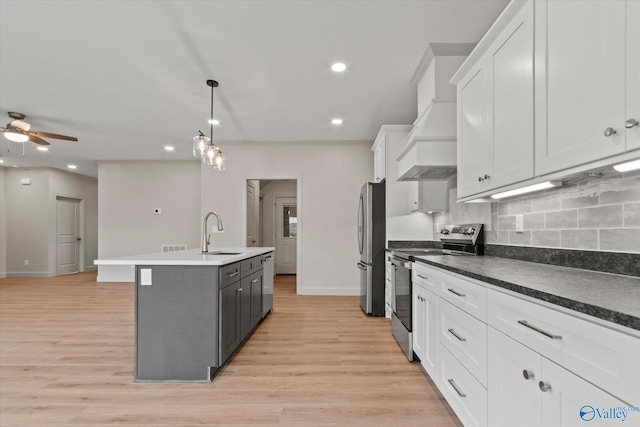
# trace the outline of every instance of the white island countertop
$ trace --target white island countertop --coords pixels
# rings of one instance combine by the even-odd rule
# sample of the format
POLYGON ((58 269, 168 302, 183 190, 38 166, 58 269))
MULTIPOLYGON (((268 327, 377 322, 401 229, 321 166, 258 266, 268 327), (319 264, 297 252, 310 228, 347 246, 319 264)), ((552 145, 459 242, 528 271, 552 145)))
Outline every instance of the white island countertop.
POLYGON ((191 249, 183 251, 162 252, 127 256, 105 259, 99 259, 94 261, 94 265, 205 265, 212 266, 229 264, 274 251, 275 247, 210 247, 207 255, 203 254, 200 249, 191 249))

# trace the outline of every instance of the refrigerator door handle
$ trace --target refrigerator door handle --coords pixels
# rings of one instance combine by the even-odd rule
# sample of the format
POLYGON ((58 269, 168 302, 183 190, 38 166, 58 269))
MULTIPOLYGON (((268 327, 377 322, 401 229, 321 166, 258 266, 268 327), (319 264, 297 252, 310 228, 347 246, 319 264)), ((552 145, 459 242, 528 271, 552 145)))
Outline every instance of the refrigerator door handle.
POLYGON ((364 263, 359 262, 357 265, 360 270, 366 271, 367 269, 366 265, 362 264, 364 263))

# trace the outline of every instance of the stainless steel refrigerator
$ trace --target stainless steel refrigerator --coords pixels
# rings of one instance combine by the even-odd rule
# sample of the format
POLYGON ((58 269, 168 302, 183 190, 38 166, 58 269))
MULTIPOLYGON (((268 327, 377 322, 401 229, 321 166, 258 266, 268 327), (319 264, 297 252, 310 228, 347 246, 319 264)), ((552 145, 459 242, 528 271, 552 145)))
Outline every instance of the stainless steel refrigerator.
POLYGON ((385 316, 385 310, 385 222, 385 183, 365 183, 361 189, 358 212, 358 246, 360 259, 358 266, 360 273, 360 305, 365 313, 375 316, 385 316))

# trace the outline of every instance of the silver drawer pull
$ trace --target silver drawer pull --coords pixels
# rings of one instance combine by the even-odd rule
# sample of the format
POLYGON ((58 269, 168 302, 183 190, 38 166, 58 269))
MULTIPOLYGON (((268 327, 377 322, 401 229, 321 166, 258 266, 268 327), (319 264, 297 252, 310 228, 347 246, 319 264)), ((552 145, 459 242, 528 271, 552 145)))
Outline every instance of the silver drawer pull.
POLYGON ((238 292, 242 292, 243 289, 242 288, 238 288, 237 290, 238 292))
POLYGON ((234 272, 236 273, 229 274, 228 277, 233 277, 238 275, 238 272, 234 272))
POLYGON ((455 295, 459 296, 460 297, 466 297, 466 294, 462 294, 458 292, 452 288, 448 288, 447 290, 455 295))
POLYGON ((421 275, 422 274, 417 274, 418 277, 425 280, 429 280, 429 277, 421 275))
POLYGON ((465 398, 466 396, 466 394, 462 393, 458 387, 455 383, 453 379, 448 379, 448 381, 453 388, 457 393, 459 396, 465 398))
POLYGON ((524 369, 522 372, 524 379, 528 380, 534 378, 534 374, 533 371, 524 369))
POLYGON ((466 338, 464 338, 458 335, 453 328, 449 328, 451 329, 448 329, 448 332, 460 341, 466 341, 466 338))
POLYGON ((552 339, 562 339, 562 336, 553 334, 543 330, 537 327, 530 324, 525 320, 518 320, 517 324, 518 323, 539 333, 548 337, 552 339))
POLYGON ((251 281, 252 284, 258 282, 258 279, 255 279, 251 281))

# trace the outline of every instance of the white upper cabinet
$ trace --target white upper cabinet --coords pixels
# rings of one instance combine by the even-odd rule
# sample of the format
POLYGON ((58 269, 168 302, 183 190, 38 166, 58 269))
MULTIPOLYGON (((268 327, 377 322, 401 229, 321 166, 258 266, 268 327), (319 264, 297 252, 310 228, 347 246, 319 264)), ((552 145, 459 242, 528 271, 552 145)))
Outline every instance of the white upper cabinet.
POLYGON ((386 177, 387 150, 386 133, 381 132, 373 145, 372 149, 374 153, 374 182, 378 183, 385 179, 386 177))
POLYGON ((458 199, 464 201, 551 179, 558 179, 640 157, 640 5, 640 0, 594 0, 586 1, 564 0, 514 0, 504 10, 451 80, 457 86, 458 102, 458 199))
MULTIPOLYGON (((533 81, 533 1, 512 3, 509 13, 500 17, 498 23, 502 29, 498 34, 488 33, 489 41, 477 58, 473 66, 463 71, 464 75, 458 82, 458 197, 462 198, 533 177, 533 98, 534 94, 533 81), (514 13, 514 8, 521 8, 514 13)), ((453 79, 458 79, 459 72, 453 79)))
MULTIPOLYGON (((637 60, 635 74, 626 69, 627 61, 626 7, 628 2, 633 9, 635 1, 608 0, 576 1, 541 0, 536 2, 536 162, 536 174, 543 174, 565 169, 625 152, 627 148, 625 122, 627 118, 625 102, 627 92, 626 83, 627 73, 632 80, 638 80, 637 60)), ((638 40, 630 41, 628 48, 637 50, 638 40)), ((630 27, 636 27, 639 23, 637 17, 630 27)))
POLYGON ((626 107, 625 126, 627 149, 631 150, 636 149, 640 149, 640 125, 633 124, 640 121, 640 14, 640 2, 636 1, 627 1, 627 18, 626 22, 627 36, 627 74, 626 107))

